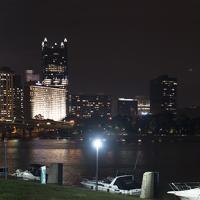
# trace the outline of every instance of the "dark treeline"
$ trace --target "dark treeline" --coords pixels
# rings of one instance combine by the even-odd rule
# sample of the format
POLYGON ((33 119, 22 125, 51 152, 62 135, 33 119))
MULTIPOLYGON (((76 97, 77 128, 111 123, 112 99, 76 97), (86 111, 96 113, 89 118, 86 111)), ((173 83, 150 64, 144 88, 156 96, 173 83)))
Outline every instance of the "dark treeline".
POLYGON ((108 135, 115 136, 121 135, 122 136, 145 135, 169 135, 173 136, 180 135, 200 135, 200 117, 196 118, 190 118, 185 115, 174 115, 167 113, 163 114, 153 115, 148 115, 139 117, 117 116, 111 120, 107 120, 99 117, 94 117, 90 119, 81 120, 79 124, 79 129, 84 133, 100 132, 104 133, 108 135))

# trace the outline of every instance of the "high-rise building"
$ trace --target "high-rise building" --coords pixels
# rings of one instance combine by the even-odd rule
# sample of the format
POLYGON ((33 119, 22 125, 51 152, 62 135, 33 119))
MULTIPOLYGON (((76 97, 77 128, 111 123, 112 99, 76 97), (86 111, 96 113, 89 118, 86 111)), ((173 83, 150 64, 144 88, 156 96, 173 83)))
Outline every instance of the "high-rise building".
POLYGON ((137 107, 138 103, 136 99, 120 98, 118 98, 118 115, 122 116, 131 117, 135 116, 137 113, 137 107))
POLYGON ((26 82, 32 81, 36 81, 36 82, 40 81, 40 77, 39 74, 35 74, 34 71, 35 70, 26 70, 26 72, 25 76, 27 76, 25 78, 26 82))
POLYGON ((60 88, 40 85, 29 82, 30 83, 26 85, 25 94, 26 97, 25 102, 25 118, 28 119, 50 119, 56 121, 60 121, 66 117, 66 91, 64 88, 60 88))
POLYGON ((138 111, 138 115, 143 116, 141 115, 146 115, 150 113, 150 101, 149 97, 145 96, 136 96, 135 99, 136 99, 138 103, 137 105, 138 111))
POLYGON ((6 67, 2 67, 0 70, 0 120, 3 121, 9 121, 13 120, 14 114, 14 100, 13 83, 14 73, 10 68, 6 67))
POLYGON ((21 77, 18 75, 14 75, 13 93, 14 97, 14 119, 18 121, 19 120, 23 120, 24 116, 23 99, 24 95, 23 94, 23 90, 21 82, 21 77))
POLYGON ((60 44, 56 43, 52 44, 54 45, 49 45, 46 37, 42 43, 42 60, 43 78, 43 82, 42 80, 43 85, 52 87, 63 88, 66 90, 66 111, 68 114, 69 110, 69 88, 68 79, 67 52, 67 39, 65 38, 60 44))
POLYGON ((100 117, 109 119, 112 117, 111 114, 111 97, 106 95, 101 95, 101 94, 99 95, 72 95, 71 104, 71 110, 72 108, 71 114, 79 118, 83 118, 100 117))
POLYGON ((57 43, 53 43, 55 44, 51 46, 49 45, 48 44, 47 38, 46 37, 42 43, 42 58, 43 78, 43 84, 47 86, 51 86, 63 88, 67 88, 68 84, 67 61, 67 40, 65 37, 64 41, 59 44, 57 43))
POLYGON ((152 114, 156 114, 165 112, 169 113, 176 114, 177 106, 177 79, 175 78, 170 77, 167 75, 162 75, 164 76, 159 76, 158 78, 151 80, 150 85, 150 104, 151 112, 152 114))

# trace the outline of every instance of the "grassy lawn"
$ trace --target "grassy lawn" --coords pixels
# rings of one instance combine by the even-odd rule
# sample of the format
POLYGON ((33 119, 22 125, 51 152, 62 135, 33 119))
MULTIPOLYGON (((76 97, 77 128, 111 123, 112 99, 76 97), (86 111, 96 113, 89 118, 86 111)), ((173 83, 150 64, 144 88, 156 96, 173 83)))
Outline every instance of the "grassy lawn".
POLYGON ((136 197, 114 194, 110 194, 105 192, 97 192, 88 190, 83 188, 73 187, 62 186, 50 185, 42 185, 38 183, 34 183, 30 182, 15 180, 7 180, 9 181, 0 180, 0 200, 65 200, 63 199, 70 200, 120 200, 124 199, 129 200, 136 200, 140 199, 136 197))
MULTIPOLYGON (((141 198, 137 197, 129 196, 117 194, 112 194, 104 192, 97 192, 89 190, 84 188, 78 187, 61 186, 55 185, 42 185, 38 183, 29 182, 20 180, 9 180, 7 181, 0 179, 0 200, 66 200, 120 200, 138 200, 141 198)), ((166 200, 177 200, 176 196, 166 195, 166 193, 159 199, 166 200)))

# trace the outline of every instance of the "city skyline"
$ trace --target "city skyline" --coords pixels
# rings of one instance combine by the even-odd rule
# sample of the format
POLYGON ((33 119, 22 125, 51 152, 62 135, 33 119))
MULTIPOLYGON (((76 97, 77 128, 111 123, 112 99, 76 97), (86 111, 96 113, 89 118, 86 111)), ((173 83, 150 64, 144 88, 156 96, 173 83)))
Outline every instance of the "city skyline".
POLYGON ((197 156, 200 151, 200 94, 198 90, 200 83, 200 1, 126 0, 127 1, 105 0, 98 1, 90 0, 61 0, 57 1, 49 0, 7 0, 1 1, 0 12, 0 155, 0 199, 12 200, 41 199, 69 200, 104 199, 157 199, 164 200, 178 198, 192 200, 200 196, 199 179, 198 174, 200 165, 200 161, 197 156))
POLYGON ((178 79, 178 105, 181 107, 193 105, 200 105, 200 95, 193 90, 194 85, 198 87, 200 81, 198 77, 199 71, 198 67, 199 63, 198 55, 200 54, 199 27, 197 26, 200 16, 196 11, 194 2, 186 3, 171 2, 165 3, 158 2, 152 3, 148 3, 148 1, 134 2, 130 1, 121 5, 115 2, 104 4, 95 4, 91 2, 69 1, 61 1, 56 5, 51 1, 41 3, 37 1, 31 2, 20 1, 18 2, 10 1, 1 3, 3 10, 1 13, 3 30, 1 34, 1 44, 0 51, 1 53, 0 66, 8 66, 18 73, 23 74, 26 69, 32 69, 37 72, 41 72, 41 41, 46 37, 52 42, 60 42, 64 37, 68 37, 69 45, 68 55, 69 63, 69 76, 70 84, 73 93, 102 93, 120 96, 131 97, 137 95, 149 95, 149 81, 158 76, 164 74, 168 74, 178 79), (10 15, 6 14, 9 8, 10 15), (47 13, 55 13, 51 16, 47 13))

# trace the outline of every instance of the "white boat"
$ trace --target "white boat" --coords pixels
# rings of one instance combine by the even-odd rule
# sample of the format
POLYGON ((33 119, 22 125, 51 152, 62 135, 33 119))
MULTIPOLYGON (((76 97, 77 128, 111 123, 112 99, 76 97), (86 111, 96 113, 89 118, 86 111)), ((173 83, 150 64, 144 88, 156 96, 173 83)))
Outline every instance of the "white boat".
POLYGON ((178 197, 180 198, 178 199, 185 200, 198 200, 198 199, 200 200, 200 183, 196 182, 194 183, 171 183, 170 186, 172 189, 172 191, 169 191, 166 193, 171 194, 172 194, 178 197))
POLYGON ((24 180, 40 180, 40 177, 36 176, 34 176, 31 172, 27 170, 23 171, 19 169, 17 169, 15 173, 14 173, 10 175, 18 178, 22 178, 24 180))
MULTIPOLYGON (((113 193, 123 194, 132 195, 140 195, 141 191, 141 188, 136 188, 134 182, 134 177, 131 175, 123 175, 121 176, 116 176, 115 178, 109 177, 103 180, 99 180, 98 183, 98 191, 103 191, 113 193)), ((86 179, 82 181, 81 180, 81 184, 86 187, 90 189, 95 190, 96 188, 96 181, 94 180, 90 180, 86 179)))

